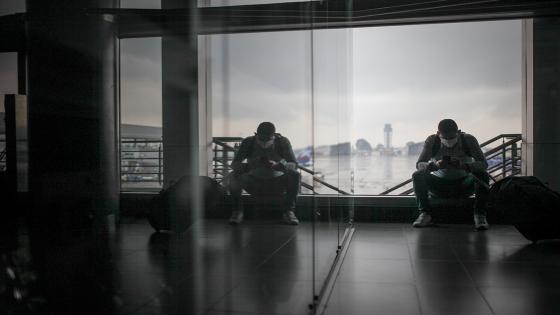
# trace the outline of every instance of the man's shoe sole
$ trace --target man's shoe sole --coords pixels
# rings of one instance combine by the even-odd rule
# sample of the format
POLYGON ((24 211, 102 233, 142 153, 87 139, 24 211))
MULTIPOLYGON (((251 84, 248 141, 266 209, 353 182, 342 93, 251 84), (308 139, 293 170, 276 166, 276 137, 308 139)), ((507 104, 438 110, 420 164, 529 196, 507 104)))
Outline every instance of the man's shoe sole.
POLYGON ((413 224, 412 227, 415 228, 421 228, 430 227, 434 225, 434 223, 431 223, 427 224, 419 224, 417 225, 413 224))

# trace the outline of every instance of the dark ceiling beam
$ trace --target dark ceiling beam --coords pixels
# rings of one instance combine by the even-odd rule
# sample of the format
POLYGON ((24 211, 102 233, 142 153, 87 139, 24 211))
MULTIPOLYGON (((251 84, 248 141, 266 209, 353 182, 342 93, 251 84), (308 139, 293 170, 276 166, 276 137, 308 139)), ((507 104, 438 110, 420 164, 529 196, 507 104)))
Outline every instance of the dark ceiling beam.
MULTIPOLYGON (((330 0, 328 1, 312 1, 221 7, 209 7, 193 9, 171 9, 167 10, 147 9, 76 9, 85 14, 105 14, 113 17, 118 26, 118 36, 122 38, 160 36, 168 34, 187 33, 191 32, 192 18, 199 20, 197 32, 201 34, 208 34, 281 31, 374 26, 402 25, 407 24, 476 21, 554 16, 560 16, 560 1, 530 0, 422 0, 356 0, 352 1, 330 0)), ((13 51, 24 47, 25 21, 34 17, 23 14, 0 17, 0 51, 13 51)), ((64 14, 55 14, 52 19, 65 19, 64 14)))
POLYGON ((172 10, 152 10, 130 9, 102 10, 99 12, 117 15, 119 26, 119 36, 124 37, 159 36, 171 33, 187 32, 189 28, 189 20, 195 16, 200 21, 199 34, 208 34, 277 31, 374 26, 470 21, 525 18, 551 16, 560 16, 560 1, 526 0, 475 0, 471 1, 443 0, 414 1, 410 0, 361 0, 347 1, 333 0, 331 1, 296 2, 259 5, 246 5, 240 6, 199 8, 195 10, 176 9, 172 10))

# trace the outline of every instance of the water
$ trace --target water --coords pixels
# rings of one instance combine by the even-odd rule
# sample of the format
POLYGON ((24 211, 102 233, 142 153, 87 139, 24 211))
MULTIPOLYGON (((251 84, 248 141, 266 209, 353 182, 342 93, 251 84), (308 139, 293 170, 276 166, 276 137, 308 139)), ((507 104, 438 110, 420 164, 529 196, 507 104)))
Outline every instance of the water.
MULTIPOLYGON (((312 168, 321 174, 324 181, 345 191, 351 193, 352 191, 352 169, 354 177, 353 193, 356 195, 377 195, 386 190, 410 178, 412 174, 416 169, 417 156, 383 156, 376 153, 370 155, 338 156, 328 156, 316 157, 312 168)), ((325 186, 316 187, 317 193, 325 193, 330 194, 337 193, 325 186)), ((308 176, 302 176, 305 182, 311 183, 311 178, 308 176)))
MULTIPOLYGON (((415 169, 417 156, 398 155, 394 156, 383 156, 376 152, 369 155, 339 156, 317 156, 313 164, 307 168, 314 170, 323 181, 351 194, 360 195, 376 195, 410 178, 415 169)), ((157 176, 147 181, 141 176, 137 178, 123 178, 121 189, 144 190, 160 190, 161 186, 157 181, 157 176)), ((337 194, 337 192, 317 182, 313 183, 311 176, 302 171, 302 181, 315 186, 316 194, 337 194)), ((140 172, 158 172, 154 167, 143 166, 140 172)), ((413 186, 409 185, 393 194, 397 194, 413 186)), ((310 190, 302 189, 302 194, 310 194, 310 190)))

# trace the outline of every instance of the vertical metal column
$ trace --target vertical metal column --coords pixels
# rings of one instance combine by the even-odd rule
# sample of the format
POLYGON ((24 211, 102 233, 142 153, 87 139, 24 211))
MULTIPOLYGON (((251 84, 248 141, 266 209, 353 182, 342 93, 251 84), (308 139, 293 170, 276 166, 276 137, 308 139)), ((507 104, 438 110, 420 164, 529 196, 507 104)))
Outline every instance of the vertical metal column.
POLYGON ((85 312, 100 314, 112 313, 113 297, 110 264, 107 243, 119 205, 118 155, 116 91, 117 87, 115 22, 112 15, 95 14, 94 8, 116 8, 116 0, 52 1, 28 0, 26 18, 27 46, 27 86, 29 108, 30 194, 33 205, 29 217, 32 255, 51 313, 77 314, 85 312))
POLYGON ((551 189, 560 190, 560 168, 557 167, 557 163, 560 159, 560 102, 560 83, 557 76, 560 71, 560 18, 538 18, 524 21, 525 89, 524 93, 525 101, 523 113, 523 161, 525 174, 537 176, 544 182, 550 184, 551 189))

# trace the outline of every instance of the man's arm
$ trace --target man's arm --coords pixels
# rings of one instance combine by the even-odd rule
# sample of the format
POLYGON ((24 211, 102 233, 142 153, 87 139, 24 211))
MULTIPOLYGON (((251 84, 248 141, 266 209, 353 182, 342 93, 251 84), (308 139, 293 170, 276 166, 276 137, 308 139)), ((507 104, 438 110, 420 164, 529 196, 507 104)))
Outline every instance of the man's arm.
POLYGON ((282 159, 280 162, 286 169, 291 170, 297 170, 297 161, 290 142, 286 137, 283 137, 281 141, 282 141, 282 159))
POLYGON ((431 157, 432 159, 432 150, 435 140, 436 135, 430 135, 425 141, 423 149, 418 159, 416 164, 416 168, 419 170, 424 170, 428 168, 430 163, 429 164, 431 157))
POLYGON ((488 165, 486 159, 477 140, 474 136, 470 135, 465 135, 465 145, 467 145, 470 151, 470 153, 475 162, 467 163, 468 167, 471 172, 486 172, 488 165))
POLYGON ((251 146, 253 142, 249 136, 248 138, 246 138, 242 141, 238 150, 235 154, 233 159, 231 163, 231 166, 234 171, 236 171, 240 170, 242 166, 242 162, 248 157, 250 150, 250 146, 251 146))

